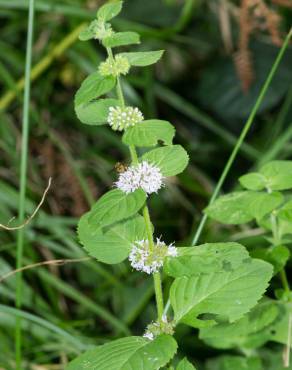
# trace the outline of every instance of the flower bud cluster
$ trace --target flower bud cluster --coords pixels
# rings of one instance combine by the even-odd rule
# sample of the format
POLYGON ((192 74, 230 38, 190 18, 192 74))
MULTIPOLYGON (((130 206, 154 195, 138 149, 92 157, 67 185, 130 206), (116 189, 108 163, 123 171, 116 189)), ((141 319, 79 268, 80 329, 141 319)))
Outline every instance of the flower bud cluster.
POLYGON ((99 71, 102 76, 114 76, 116 77, 120 75, 125 75, 129 72, 130 66, 130 64, 127 58, 121 55, 117 55, 115 58, 109 57, 107 58, 105 62, 102 62, 99 66, 99 71))
POLYGON ((111 25, 108 23, 104 23, 104 21, 99 19, 97 20, 92 21, 88 27, 88 31, 93 34, 93 38, 95 39, 102 40, 107 37, 112 36, 112 35, 114 32, 112 29, 111 25))
POLYGON ((159 168, 151 164, 146 161, 143 161, 137 165, 129 167, 126 171, 120 174, 118 180, 115 184, 117 188, 128 194, 140 188, 144 190, 147 194, 156 193, 163 185, 163 177, 159 168))
POLYGON ((158 335, 164 334, 173 335, 174 333, 174 324, 173 322, 169 322, 168 323, 167 318, 164 314, 161 321, 159 321, 153 322, 147 326, 146 330, 143 336, 144 337, 150 340, 154 340, 158 335))
POLYGON ((137 241, 133 243, 131 251, 129 255, 129 261, 131 262, 131 266, 138 271, 142 271, 148 274, 158 272, 163 265, 163 263, 166 257, 177 257, 177 249, 173 244, 167 245, 164 242, 157 238, 152 248, 150 246, 148 240, 143 240, 137 241))
POLYGON ((110 107, 109 110, 109 114, 107 120, 108 123, 114 131, 122 131, 137 124, 142 122, 144 118, 143 115, 139 109, 132 107, 129 106, 125 107, 110 107))

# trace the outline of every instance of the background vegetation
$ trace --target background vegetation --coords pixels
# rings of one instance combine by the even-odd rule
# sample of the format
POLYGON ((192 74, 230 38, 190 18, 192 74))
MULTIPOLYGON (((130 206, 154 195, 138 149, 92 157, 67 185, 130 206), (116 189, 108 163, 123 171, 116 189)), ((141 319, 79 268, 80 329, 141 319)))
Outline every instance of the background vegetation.
MULTIPOLYGON (((291 0, 258 1, 198 0, 127 0, 121 17, 113 23, 117 30, 138 30, 149 49, 166 49, 165 57, 155 68, 136 71, 124 85, 129 104, 138 105, 148 119, 154 116, 171 121, 178 130, 177 142, 182 143, 190 155, 191 163, 185 173, 170 181, 160 197, 153 197, 151 207, 158 234, 166 235, 169 242, 179 240, 183 246, 191 240, 208 200, 270 68, 292 20, 291 0)), ((86 75, 94 70, 104 55, 96 42, 81 43, 76 39, 83 23, 92 18, 101 1, 64 0, 60 2, 36 0, 30 121, 29 169, 27 180, 28 199, 25 210, 29 216, 39 202, 50 176, 52 185, 42 209, 25 230, 24 265, 59 259, 83 259, 86 255, 79 246, 75 231, 78 219, 116 178, 115 164, 128 154, 114 133, 105 126, 99 128, 82 126, 75 116, 73 105, 74 93, 86 75)), ((68 360, 90 344, 99 344, 128 332, 140 335, 155 316, 152 282, 131 271, 127 263, 107 267, 89 259, 28 269, 24 273, 24 303, 21 311, 14 310, 16 274, 0 280, 0 369, 14 369, 14 331, 16 314, 22 316, 25 369, 63 369, 68 360)), ((27 27, 27 2, 16 0, 0 0, 1 17, 0 62, 1 89, 0 108, 0 222, 5 224, 17 214, 18 200, 23 84, 27 27)), ((246 142, 242 147, 224 187, 224 192, 238 187, 237 177, 271 159, 291 159, 292 155, 292 52, 290 48, 283 59, 246 142)), ((228 227, 209 220, 200 241, 239 241, 251 249, 259 244, 261 229, 250 230, 247 226, 228 227)), ((184 353, 201 369, 216 369, 211 360, 221 353, 198 340, 195 330, 179 327, 176 334, 183 346, 184 353)), ((0 231, 0 276, 15 270, 16 232, 0 231)), ((280 353, 282 346, 269 346, 269 353, 280 353)))

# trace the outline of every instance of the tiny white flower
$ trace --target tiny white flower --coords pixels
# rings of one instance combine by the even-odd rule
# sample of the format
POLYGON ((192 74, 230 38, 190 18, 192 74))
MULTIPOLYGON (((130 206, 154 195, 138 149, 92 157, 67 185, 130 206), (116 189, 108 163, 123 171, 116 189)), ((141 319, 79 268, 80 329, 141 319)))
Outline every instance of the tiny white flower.
POLYGON ((142 122, 144 119, 143 115, 139 109, 128 106, 126 107, 121 107, 117 106, 119 107, 110 107, 109 110, 109 114, 107 120, 108 123, 114 131, 122 131, 130 127, 142 122))
POLYGON ((148 331, 146 331, 143 336, 143 337, 148 339, 152 341, 153 339, 154 341, 154 337, 153 333, 152 333, 148 331))
POLYGON ((135 166, 130 167, 124 172, 120 174, 118 180, 115 184, 117 188, 128 194, 129 193, 133 192, 139 188, 143 189, 147 194, 157 193, 159 189, 163 186, 163 177, 159 168, 145 161, 135 166))

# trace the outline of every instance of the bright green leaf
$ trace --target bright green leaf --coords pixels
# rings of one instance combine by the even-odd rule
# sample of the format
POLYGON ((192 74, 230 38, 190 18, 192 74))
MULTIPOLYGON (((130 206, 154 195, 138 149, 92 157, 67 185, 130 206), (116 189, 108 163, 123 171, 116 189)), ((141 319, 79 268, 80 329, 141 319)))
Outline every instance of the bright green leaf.
POLYGON ((170 336, 166 335, 162 335, 151 341, 141 337, 129 337, 117 340, 89 350, 71 362, 66 368, 66 370, 135 370, 157 370, 166 365, 176 353, 177 345, 174 339, 170 336))
POLYGON ((91 214, 89 220, 91 222, 98 227, 103 227, 132 216, 136 214, 141 208, 144 204, 146 200, 146 195, 143 190, 139 189, 132 193, 127 194, 118 189, 115 189, 108 192, 101 197, 93 207, 89 214, 91 214))
POLYGON ((112 35, 105 38, 104 38, 102 42, 105 47, 111 47, 109 48, 135 44, 139 44, 140 42, 140 37, 138 33, 134 32, 116 32, 118 33, 113 33, 112 35))
POLYGON ((263 294, 272 276, 273 269, 271 265, 263 261, 254 259, 250 259, 240 265, 236 270, 206 274, 202 274, 198 276, 184 277, 177 278, 172 285, 170 292, 170 299, 175 314, 174 318, 176 322, 182 322, 197 327, 202 327, 210 324, 214 324, 214 321, 208 322, 197 319, 200 314, 209 314, 218 315, 232 322, 240 318, 254 306, 263 294))
POLYGON ((251 173, 244 175, 239 178, 239 181, 242 186, 249 190, 262 190, 264 189, 266 185, 265 178, 262 174, 258 173, 251 173))
POLYGON ((105 77, 100 75, 99 71, 95 71, 86 78, 81 85, 75 96, 75 109, 77 109, 79 105, 88 103, 92 100, 97 98, 103 95, 112 90, 115 85, 116 81, 114 77, 110 76, 105 77))
POLYGON ((122 1, 111 1, 101 6, 97 12, 97 16, 98 18, 103 20, 104 21, 108 21, 115 17, 116 16, 121 12, 123 3, 122 1))
POLYGON ((178 364, 178 365, 176 369, 177 370, 196 370, 194 366, 185 358, 178 364))
POLYGON ((118 106, 120 102, 116 99, 100 99, 95 101, 92 101, 86 104, 82 104, 75 107, 77 116, 80 121, 85 124, 92 125, 101 125, 106 123, 109 112, 109 108, 113 106, 118 106))
POLYGON ((273 161, 268 163, 261 168, 259 172, 266 177, 266 181, 267 187, 272 190, 286 190, 292 188, 292 161, 278 160, 280 161, 273 161))
POLYGON ((159 140, 163 141, 165 145, 171 145, 173 138, 175 134, 175 130, 173 126, 169 122, 161 120, 146 120, 134 126, 127 129, 123 136, 123 142, 128 145, 133 145, 139 147, 149 147, 157 145, 159 140))
POLYGON ((193 276, 203 273, 208 273, 230 271, 235 269, 245 260, 249 258, 249 255, 245 247, 237 243, 208 243, 201 245, 192 247, 178 248, 178 257, 174 258, 167 258, 164 267, 165 272, 172 277, 193 276))
POLYGON ((188 163, 189 159, 187 152, 183 148, 182 146, 178 145, 174 145, 172 146, 167 146, 155 149, 144 154, 141 159, 149 162, 159 167, 163 176, 174 176, 182 172, 186 167, 188 163))
POLYGON ((127 58, 130 64, 130 65, 134 66, 141 67, 147 66, 155 63, 161 58, 164 52, 163 50, 158 50, 158 51, 138 52, 127 52, 119 54, 127 58))

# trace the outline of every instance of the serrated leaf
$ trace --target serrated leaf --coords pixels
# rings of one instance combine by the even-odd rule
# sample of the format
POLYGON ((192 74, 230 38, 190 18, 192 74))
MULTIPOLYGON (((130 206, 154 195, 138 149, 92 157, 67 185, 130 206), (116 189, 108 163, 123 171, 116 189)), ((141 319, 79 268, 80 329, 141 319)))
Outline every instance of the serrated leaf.
POLYGON ((260 358, 256 357, 248 357, 234 356, 221 356, 223 357, 216 358, 208 361, 207 364, 206 370, 263 370, 263 369, 260 358))
POLYGON ((266 181, 264 176, 262 174, 258 173, 250 173, 245 175, 244 175, 239 178, 239 181, 242 186, 249 190, 262 190, 264 189, 266 185, 266 181))
POLYGON ((116 99, 100 99, 98 100, 89 102, 89 103, 80 105, 75 107, 77 117, 82 123, 90 125, 101 125, 106 123, 109 112, 109 107, 114 107, 119 105, 119 101, 116 99))
POLYGON ((209 345, 221 349, 226 349, 238 347, 251 349, 260 347, 269 340, 270 336, 266 329, 276 320, 280 313, 278 306, 276 301, 268 300, 264 300, 256 306, 247 314, 240 319, 233 323, 220 323, 214 326, 200 329, 199 337, 209 345))
POLYGON ((145 160, 159 167, 163 176, 174 176, 182 172, 186 167, 188 163, 189 159, 187 152, 183 148, 182 146, 178 145, 170 145, 172 146, 167 146, 155 149, 152 150, 144 154, 140 159, 145 160))
POLYGON ((123 142, 128 145, 133 145, 139 147, 149 147, 157 145, 158 141, 163 141, 165 145, 171 145, 173 138, 175 134, 175 129, 168 121, 158 120, 152 119, 154 120, 146 120, 134 126, 127 129, 123 136, 123 142))
POLYGON ((96 225, 98 228, 103 227, 114 223, 134 215, 139 211, 144 204, 146 200, 146 195, 143 190, 139 189, 132 193, 127 194, 118 189, 115 189, 108 192, 101 197, 93 207, 90 212, 90 216, 89 221, 96 225))
POLYGON ((266 178, 266 185, 269 189, 274 190, 287 190, 292 188, 292 161, 278 160, 280 161, 273 161, 268 163, 261 168, 259 172, 266 178))
POLYGON ((198 276, 184 277, 177 278, 172 285, 170 292, 170 299, 175 314, 174 318, 176 322, 182 322, 195 327, 202 327, 210 324, 214 324, 214 321, 209 323, 198 319, 199 314, 211 314, 216 317, 218 315, 228 319, 230 323, 240 318, 254 306, 263 294, 272 276, 272 266, 264 261, 254 259, 243 263, 235 271, 206 274, 202 274, 198 276))
POLYGON ((283 196, 278 192, 271 193, 250 191, 241 191, 239 192, 234 192, 220 197, 204 210, 208 216, 220 222, 228 224, 240 224, 248 222, 255 218, 260 219, 280 205, 283 200, 283 196))
POLYGON ((209 243, 193 247, 178 248, 178 256, 175 258, 167 258, 167 259, 164 265, 164 271, 169 275, 173 277, 190 276, 194 276, 203 273, 209 273, 235 270, 243 261, 248 259, 249 255, 245 247, 237 243, 209 243))
POLYGON ((139 44, 140 42, 140 36, 138 33, 134 32, 117 32, 112 34, 112 35, 105 38, 104 38, 102 42, 105 47, 116 47, 134 44, 139 44))
POLYGON ((84 248, 91 256, 104 263, 111 264, 119 263, 128 257, 131 247, 133 241, 138 240, 145 239, 147 235, 145 224, 142 216, 137 215, 127 220, 115 224, 105 232, 95 226, 90 220, 91 213, 89 212, 84 215, 81 218, 78 225, 78 236, 80 241, 84 248))
POLYGON ((98 11, 97 12, 97 17, 103 20, 104 21, 108 21, 115 17, 121 12, 123 3, 122 1, 111 1, 113 2, 109 2, 100 7, 98 11))
POLYGON ((177 345, 175 341, 171 336, 166 335, 162 335, 151 341, 141 337, 130 337, 117 340, 89 350, 71 362, 66 368, 66 370, 84 370, 86 369, 95 370, 157 370, 166 365, 176 353, 177 345))
POLYGON ((196 370, 196 369, 185 357, 178 365, 176 369, 177 370, 196 370))
POLYGON ((89 75, 82 83, 79 89, 76 93, 75 98, 75 109, 77 109, 79 105, 89 103, 91 100, 96 99, 110 91, 115 85, 116 81, 114 77, 110 76, 105 77, 100 75, 101 74, 97 71, 89 75))
POLYGON ((131 66, 143 67, 146 66, 151 65, 157 62, 162 56, 164 52, 164 50, 158 50, 158 51, 138 52, 127 52, 119 54, 127 58, 131 66))

